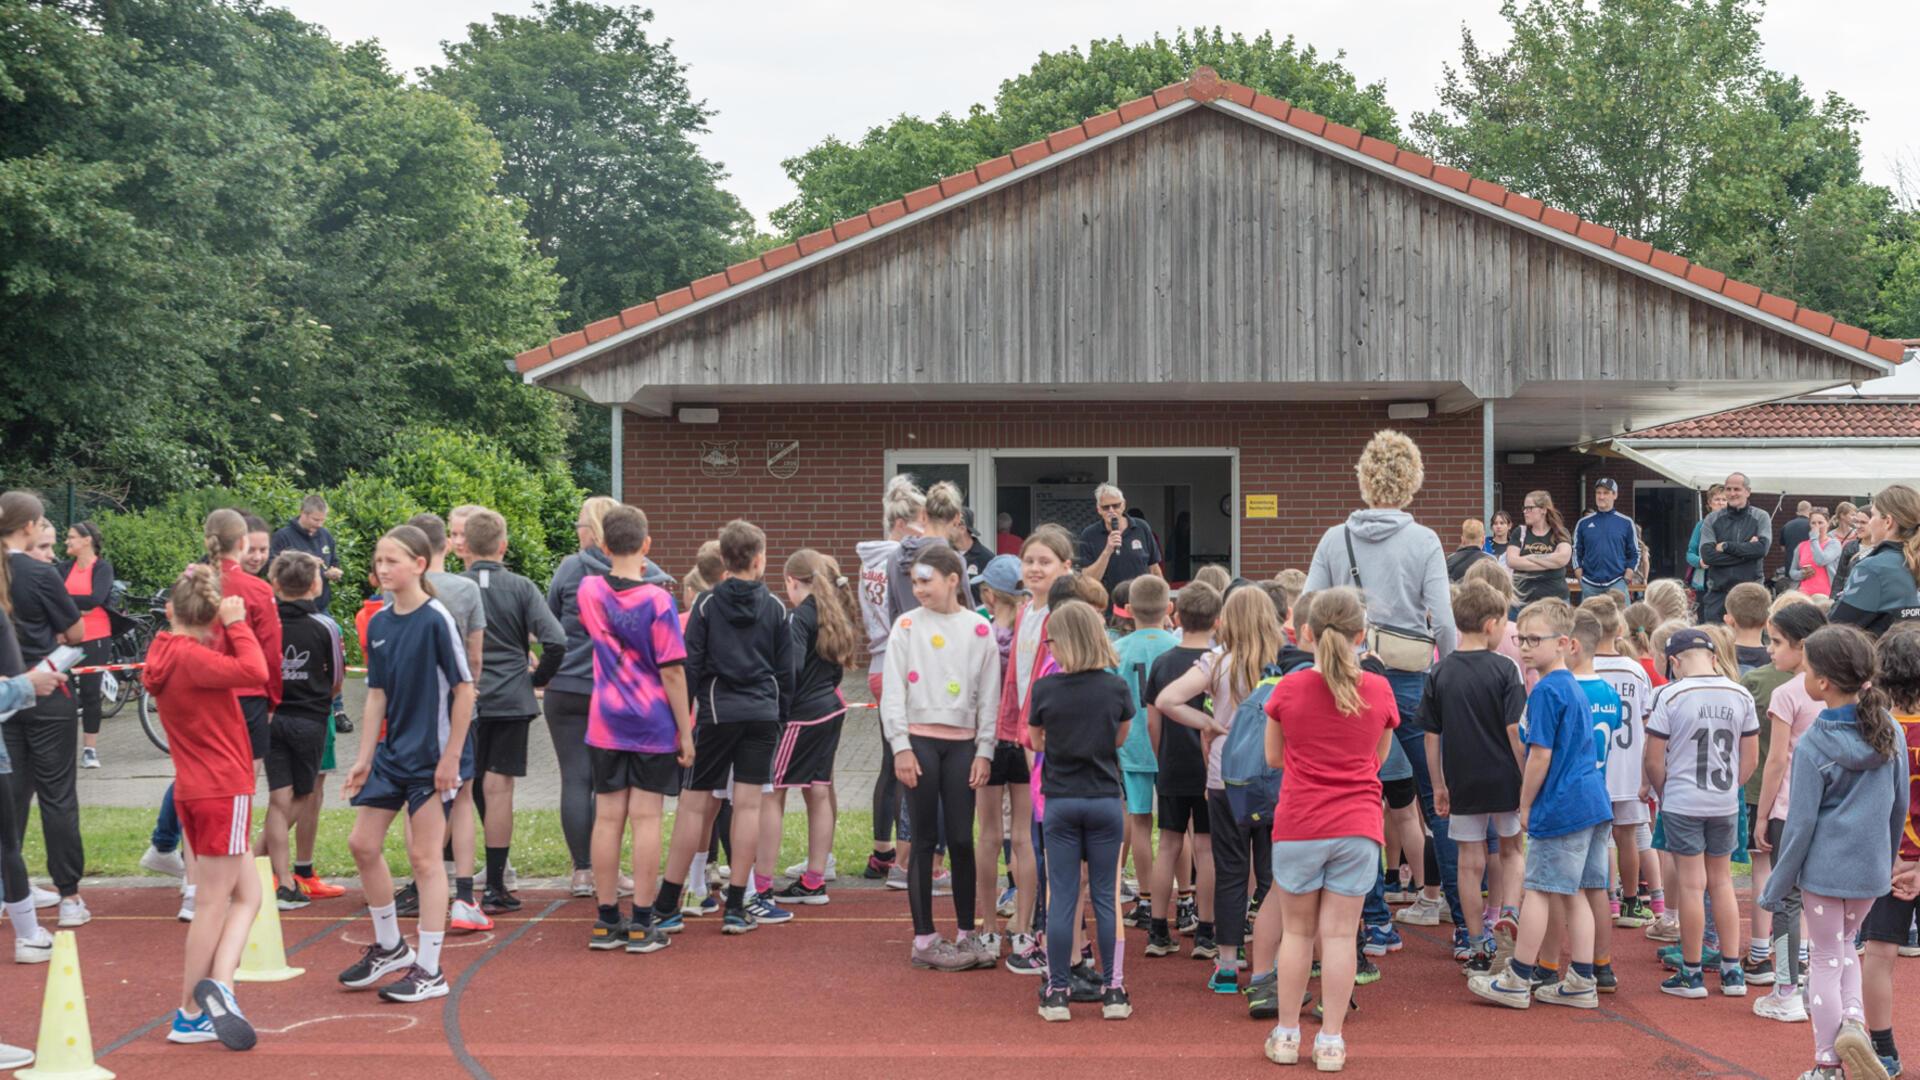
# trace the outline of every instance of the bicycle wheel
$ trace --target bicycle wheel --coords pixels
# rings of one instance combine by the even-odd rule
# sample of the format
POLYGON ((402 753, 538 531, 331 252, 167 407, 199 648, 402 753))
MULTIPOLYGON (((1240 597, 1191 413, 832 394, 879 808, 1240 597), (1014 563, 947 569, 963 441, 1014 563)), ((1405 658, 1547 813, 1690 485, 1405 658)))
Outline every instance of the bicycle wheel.
POLYGON ((150 694, 141 693, 139 697, 138 713, 142 729, 149 740, 164 753, 170 753, 165 732, 161 724, 157 709, 150 694))

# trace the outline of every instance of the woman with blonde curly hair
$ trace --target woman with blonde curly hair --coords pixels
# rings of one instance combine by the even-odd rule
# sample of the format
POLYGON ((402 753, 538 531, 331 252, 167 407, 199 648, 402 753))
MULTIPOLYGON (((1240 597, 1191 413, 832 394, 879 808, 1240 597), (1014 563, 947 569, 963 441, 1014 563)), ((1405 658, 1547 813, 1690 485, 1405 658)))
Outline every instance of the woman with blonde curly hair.
MULTIPOLYGON (((1369 648, 1385 663, 1401 717, 1412 718, 1419 714, 1427 667, 1454 649, 1457 640, 1443 546, 1435 533, 1405 511, 1425 482, 1422 454, 1412 439, 1396 430, 1378 431, 1362 451, 1355 470, 1365 508, 1352 512, 1345 523, 1329 528, 1316 547, 1305 587, 1310 593, 1347 585, 1360 589, 1366 606, 1369 648)), ((1432 781, 1427 772, 1422 730, 1409 722, 1399 729, 1378 777, 1386 784, 1412 779, 1432 837, 1435 872, 1425 879, 1442 883, 1445 912, 1453 915, 1455 952, 1464 955, 1468 939, 1456 883, 1457 849, 1449 837, 1447 818, 1435 816, 1432 781)), ((1365 950, 1379 956, 1400 946, 1384 901, 1384 875, 1365 902, 1365 950)), ((1414 925, 1439 925, 1443 912, 1441 897, 1423 896, 1399 913, 1399 921, 1414 925)))

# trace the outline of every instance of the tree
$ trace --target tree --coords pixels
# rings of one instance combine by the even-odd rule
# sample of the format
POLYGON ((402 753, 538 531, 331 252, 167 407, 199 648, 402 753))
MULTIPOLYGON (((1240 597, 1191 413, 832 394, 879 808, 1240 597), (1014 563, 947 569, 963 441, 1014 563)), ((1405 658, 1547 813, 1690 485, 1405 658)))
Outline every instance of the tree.
POLYGON ((1131 100, 1188 77, 1196 66, 1210 65, 1224 78, 1289 101, 1376 136, 1393 140, 1399 135, 1381 83, 1359 86, 1338 57, 1323 60, 1313 47, 1299 47, 1291 37, 1276 44, 1269 33, 1250 39, 1215 28, 1130 44, 1121 38, 1093 40, 1084 54, 1077 48, 1040 56, 1030 70, 1002 83, 992 108, 976 104, 961 119, 944 113, 930 121, 905 115, 868 131, 857 144, 830 137, 782 163, 800 196, 769 215, 775 227, 790 236, 817 230, 1131 100))

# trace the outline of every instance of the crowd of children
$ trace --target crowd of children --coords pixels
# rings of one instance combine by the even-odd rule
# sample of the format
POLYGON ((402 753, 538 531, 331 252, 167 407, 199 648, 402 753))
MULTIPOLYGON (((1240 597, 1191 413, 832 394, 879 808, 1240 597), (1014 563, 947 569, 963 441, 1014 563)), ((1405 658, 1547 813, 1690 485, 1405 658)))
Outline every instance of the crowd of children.
MULTIPOLYGON (((543 686, 553 732, 575 731, 588 804, 572 886, 597 904, 588 947, 643 955, 668 947, 689 916, 715 914, 728 936, 793 919, 785 904, 827 904, 835 820, 833 764, 848 706, 840 685, 864 647, 886 753, 867 874, 904 887, 913 925, 909 964, 942 973, 994 967, 1038 977, 1038 1015, 1058 1023, 1086 1002, 1114 1021, 1132 1015, 1121 924, 1146 931, 1143 956, 1210 959, 1209 991, 1243 995, 1273 1062, 1342 1069, 1353 988, 1382 978, 1378 961, 1404 945, 1394 925, 1455 922, 1455 954, 1470 994, 1513 1010, 1543 1003, 1589 1009, 1620 986, 1615 929, 1643 929, 1671 972, 1657 989, 1680 999, 1748 995, 1759 1018, 1812 1024, 1815 1080, 1899 1074, 1891 1017, 1892 956, 1911 945, 1920 893, 1920 830, 1909 816, 1920 713, 1920 624, 1896 624, 1876 638, 1826 619, 1827 599, 1743 584, 1727 593, 1723 623, 1695 626, 1685 585, 1657 580, 1631 605, 1617 591, 1519 602, 1513 574, 1495 558, 1467 563, 1448 591, 1443 637, 1386 626, 1348 539, 1349 584, 1293 571, 1250 583, 1211 566, 1174 594, 1160 577, 1135 578, 1114 594, 1074 568, 1071 536, 1040 526, 1011 554, 969 562, 946 540, 965 527, 958 489, 895 478, 882 499, 887 539, 861 545, 858 595, 831 556, 804 548, 783 561, 784 604, 767 585, 767 537, 745 520, 722 527, 674 597, 640 509, 597 498, 581 510, 581 550, 547 591, 507 569, 505 521, 483 506, 417 516, 378 540, 359 634, 368 669, 363 728, 343 789, 356 810, 350 843, 374 938, 338 981, 404 1003, 447 994, 440 958, 446 932, 481 929, 520 906, 508 874, 514 793, 543 686), (772 890, 787 792, 798 788, 808 818, 806 857, 772 890), (400 817, 412 882, 396 890, 384 851, 400 817), (1752 863, 1752 935, 1745 936, 1732 862, 1752 863), (941 933, 934 898, 951 896, 955 932, 941 933), (1308 1005, 1320 1026, 1310 1045, 1301 1032, 1308 1005)), ((256 1042, 231 986, 257 906, 303 907, 326 889, 290 841, 333 765, 331 711, 345 670, 340 631, 318 606, 327 567, 299 551, 247 567, 248 520, 223 509, 206 519, 206 559, 181 574, 142 676, 168 735, 178 776, 168 799, 185 839, 189 921, 181 998, 168 1039, 249 1048, 256 1042), (270 803, 260 837, 250 829, 256 761, 264 761, 270 803), (264 897, 247 857, 270 857, 275 891, 264 897)), ((1371 495, 1368 542, 1420 543, 1371 495)))

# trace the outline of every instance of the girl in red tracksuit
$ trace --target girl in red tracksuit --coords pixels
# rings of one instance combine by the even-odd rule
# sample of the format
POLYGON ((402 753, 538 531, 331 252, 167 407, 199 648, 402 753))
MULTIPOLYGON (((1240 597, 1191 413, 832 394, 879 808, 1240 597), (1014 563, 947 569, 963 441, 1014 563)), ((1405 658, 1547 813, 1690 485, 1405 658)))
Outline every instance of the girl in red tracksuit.
POLYGON ((251 1049, 256 1035, 236 1005, 231 985, 262 897, 251 859, 250 816, 255 779, 248 725, 236 693, 263 690, 269 683, 269 664, 248 621, 247 602, 238 596, 222 597, 221 574, 209 566, 191 566, 171 591, 167 606, 170 628, 154 636, 142 678, 159 711, 176 768, 174 799, 185 838, 197 857, 193 873, 199 896, 187 938, 182 1005, 174 1017, 169 1041, 187 1043, 218 1041, 235 1050, 251 1049), (231 655, 210 646, 221 632, 231 655))

